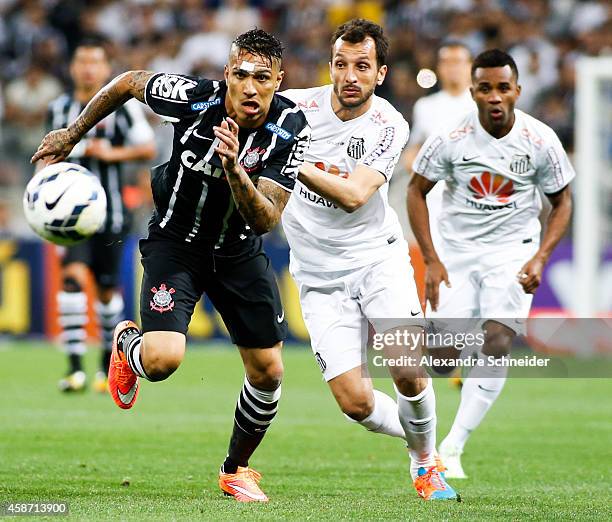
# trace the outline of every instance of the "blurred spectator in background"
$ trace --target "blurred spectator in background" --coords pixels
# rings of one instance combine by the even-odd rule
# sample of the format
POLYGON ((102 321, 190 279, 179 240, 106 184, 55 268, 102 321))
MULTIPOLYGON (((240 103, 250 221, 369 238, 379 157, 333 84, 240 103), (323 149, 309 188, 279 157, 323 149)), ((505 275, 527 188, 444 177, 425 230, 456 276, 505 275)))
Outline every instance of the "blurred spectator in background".
MULTIPOLYGON (((0 179, 15 180, 17 193, 29 177, 29 169, 25 166, 36 132, 12 132, 29 117, 26 112, 36 113, 41 91, 51 90, 53 81, 69 86, 68 64, 70 54, 84 35, 103 34, 111 40, 109 51, 114 71, 139 68, 218 76, 225 62, 229 43, 234 35, 257 24, 275 33, 285 45, 285 88, 311 87, 329 82, 327 42, 334 26, 351 17, 362 16, 383 24, 391 40, 389 80, 376 92, 400 108, 411 125, 415 100, 436 91, 420 87, 414 79, 422 68, 434 69, 437 61, 436 50, 440 44, 451 39, 464 43, 473 54, 494 46, 509 51, 517 61, 523 90, 519 105, 551 125, 570 150, 574 129, 574 62, 581 55, 595 56, 612 53, 612 1, 597 0, 225 0, 0 0, 0 87, 5 95, 6 110, 2 122, 5 133, 2 143, 5 153, 0 161, 0 179), (23 117, 14 111, 15 99, 28 104, 23 117), (15 176, 12 156, 18 155, 15 165, 21 165, 22 174, 15 176), (31 72, 33 62, 40 71, 31 72), (43 79, 31 80, 38 74, 43 79)), ((159 125, 156 131, 158 144, 167 139, 165 128, 159 125)), ((161 152, 160 161, 165 161, 167 152, 161 152)))
POLYGON ((13 80, 7 84, 5 96, 5 118, 7 122, 5 137, 11 143, 7 149, 25 162, 27 155, 37 148, 45 129, 45 120, 48 104, 62 92, 62 84, 54 77, 46 73, 42 65, 37 62, 33 62, 28 65, 24 75, 13 80))

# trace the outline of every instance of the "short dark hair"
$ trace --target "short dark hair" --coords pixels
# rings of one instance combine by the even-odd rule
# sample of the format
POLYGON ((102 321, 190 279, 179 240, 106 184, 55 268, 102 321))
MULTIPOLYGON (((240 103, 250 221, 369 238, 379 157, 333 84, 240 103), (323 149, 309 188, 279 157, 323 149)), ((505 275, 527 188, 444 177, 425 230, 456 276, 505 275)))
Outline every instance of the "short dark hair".
POLYGON ((80 40, 79 40, 75 46, 73 54, 73 58, 79 48, 101 48, 104 52, 107 59, 110 59, 108 48, 109 44, 110 44, 108 40, 101 36, 93 34, 85 36, 80 40))
POLYGON ((363 41, 366 37, 370 37, 375 41, 376 55, 376 59, 378 67, 386 64, 389 47, 389 40, 384 34, 381 26, 371 21, 360 18, 356 18, 344 23, 338 27, 331 37, 331 56, 333 60, 333 46, 339 37, 350 43, 358 43, 363 41))
POLYGON ((503 67, 507 65, 510 67, 517 82, 519 75, 517 66, 513 58, 507 53, 499 49, 490 49, 479 54, 474 60, 472 64, 471 71, 472 78, 474 77, 476 69, 481 68, 503 67))
POLYGON ((258 55, 271 60, 276 59, 282 62, 282 54, 284 49, 279 39, 273 35, 259 28, 255 28, 244 33, 238 36, 233 40, 232 44, 243 50, 247 51, 255 55, 258 55))

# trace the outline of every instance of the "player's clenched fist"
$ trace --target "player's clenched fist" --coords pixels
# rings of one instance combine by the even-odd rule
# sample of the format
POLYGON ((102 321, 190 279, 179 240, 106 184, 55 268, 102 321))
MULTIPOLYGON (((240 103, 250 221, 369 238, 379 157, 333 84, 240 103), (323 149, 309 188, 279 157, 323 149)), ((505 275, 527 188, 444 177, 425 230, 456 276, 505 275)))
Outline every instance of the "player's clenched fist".
POLYGON ((213 127, 215 136, 221 141, 220 145, 215 149, 221 158, 224 170, 231 175, 236 173, 237 162, 239 151, 239 144, 238 137, 239 127, 233 119, 227 117, 222 121, 221 126, 217 126, 213 127))
POLYGON ((526 294, 535 294, 536 291, 540 284, 543 270, 545 262, 537 257, 534 257, 526 263, 518 273, 518 280, 526 294))

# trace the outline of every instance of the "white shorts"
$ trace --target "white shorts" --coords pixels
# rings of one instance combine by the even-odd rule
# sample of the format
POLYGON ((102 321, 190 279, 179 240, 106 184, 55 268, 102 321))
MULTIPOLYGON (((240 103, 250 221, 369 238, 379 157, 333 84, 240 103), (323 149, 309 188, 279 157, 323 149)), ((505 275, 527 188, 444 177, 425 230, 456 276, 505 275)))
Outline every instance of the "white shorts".
POLYGON ((432 312, 429 302, 427 306, 427 318, 493 319, 507 326, 519 334, 524 334, 525 320, 528 316, 534 295, 525 293, 517 278, 517 274, 522 267, 536 253, 539 244, 532 242, 500 247, 476 248, 472 251, 460 250, 445 245, 440 253, 440 257, 448 272, 451 288, 447 288, 444 283, 440 283, 438 311, 432 312))
POLYGON ((298 285, 303 317, 311 339, 311 346, 326 382, 362 364, 368 336, 368 320, 376 331, 385 331, 395 327, 424 324, 406 241, 402 241, 389 250, 389 256, 382 261, 356 269, 337 272, 312 273, 299 270, 292 274, 298 285))

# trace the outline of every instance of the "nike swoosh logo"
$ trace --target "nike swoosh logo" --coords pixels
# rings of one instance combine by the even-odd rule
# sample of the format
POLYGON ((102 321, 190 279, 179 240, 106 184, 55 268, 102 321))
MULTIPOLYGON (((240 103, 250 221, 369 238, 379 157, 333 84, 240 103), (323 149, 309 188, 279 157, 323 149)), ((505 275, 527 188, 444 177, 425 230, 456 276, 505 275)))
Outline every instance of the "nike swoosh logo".
POLYGON ((138 383, 137 381, 127 394, 123 394, 118 388, 118 396, 122 403, 128 405, 133 399, 135 395, 138 388, 138 383))
POLYGON ((262 494, 254 494, 251 492, 235 484, 232 483, 228 484, 228 485, 237 491, 253 499, 262 500, 266 497, 262 494))
POLYGON ((213 139, 205 136, 200 135, 197 131, 198 130, 194 130, 193 135, 198 138, 201 139, 211 141, 213 141, 213 139))
POLYGON ((410 311, 412 317, 419 315, 421 313, 420 311, 416 312, 417 313, 411 311, 411 313, 410 311))
POLYGON ((68 190, 68 186, 57 198, 54 202, 50 203, 49 202, 45 202, 46 208, 49 210, 53 210, 58 203, 59 201, 67 191, 68 190))
POLYGON ((470 161, 480 156, 478 155, 471 156, 469 157, 464 155, 462 158, 463 161, 470 161))
POLYGON ((283 310, 281 315, 277 315, 276 319, 279 324, 284 320, 285 315, 285 311, 283 310))

